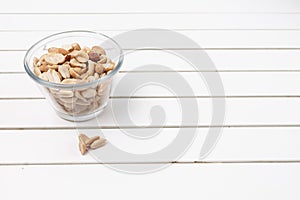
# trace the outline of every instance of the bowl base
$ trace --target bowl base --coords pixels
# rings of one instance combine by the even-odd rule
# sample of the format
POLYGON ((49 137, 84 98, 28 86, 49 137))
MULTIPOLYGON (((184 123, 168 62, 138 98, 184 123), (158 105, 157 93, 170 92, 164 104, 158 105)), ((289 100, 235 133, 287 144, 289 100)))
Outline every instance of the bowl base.
POLYGON ((104 108, 103 108, 99 110, 98 110, 95 112, 89 114, 81 115, 70 115, 57 111, 55 112, 57 113, 59 117, 68 121, 75 122, 81 122, 90 120, 97 117, 102 111, 103 113, 104 108))

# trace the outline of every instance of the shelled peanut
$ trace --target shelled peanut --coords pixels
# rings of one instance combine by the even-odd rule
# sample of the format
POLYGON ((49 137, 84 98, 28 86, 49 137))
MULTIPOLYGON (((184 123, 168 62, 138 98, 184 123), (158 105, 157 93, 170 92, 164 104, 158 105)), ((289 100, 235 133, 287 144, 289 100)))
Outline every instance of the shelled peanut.
MULTIPOLYGON (((52 47, 48 49, 48 53, 42 55, 39 59, 35 57, 33 60, 34 71, 35 75, 44 80, 47 81, 59 84, 79 84, 93 82, 110 73, 115 68, 115 63, 108 58, 104 49, 99 46, 93 46, 91 49, 87 47, 81 48, 78 43, 74 43, 71 45, 66 45, 60 48, 56 47, 52 47)), ((55 99, 55 100, 62 110, 68 113, 79 115, 91 112, 102 106, 109 94, 110 84, 109 80, 97 83, 85 88, 75 89, 59 89, 53 88, 49 89, 50 96, 55 99)))
POLYGON ((91 150, 97 149, 105 145, 106 143, 106 139, 99 137, 100 136, 88 137, 87 135, 83 134, 79 134, 78 138, 79 140, 79 149, 82 155, 86 154, 89 149, 93 149, 91 150))

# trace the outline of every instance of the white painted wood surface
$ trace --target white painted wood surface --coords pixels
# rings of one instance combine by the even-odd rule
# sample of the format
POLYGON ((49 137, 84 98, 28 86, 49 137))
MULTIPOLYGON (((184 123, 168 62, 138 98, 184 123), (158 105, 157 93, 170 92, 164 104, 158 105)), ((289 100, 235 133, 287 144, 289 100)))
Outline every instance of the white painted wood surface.
POLYGON ((171 13, 155 14, 103 14, 54 14, 46 14, 39 16, 39 21, 35 20, 37 15, 29 13, 25 14, 14 15, 10 14, 3 14, 0 23, 3 23, 3 28, 5 30, 14 30, 18 27, 18 30, 46 30, 69 29, 70 27, 74 29, 86 29, 123 30, 143 28, 150 28, 183 29, 282 29, 292 29, 299 28, 300 23, 298 14, 274 14, 256 13, 255 15, 246 13, 195 13, 175 14, 171 13), (120 23, 120 16, 125 23, 120 23), (4 22, 8 20, 12 23, 4 23, 4 22), (100 23, 95 23, 96 20, 100 23), (173 19, 177 18, 179 21, 173 19))
POLYGON ((179 164, 173 165, 166 170, 153 174, 138 176, 117 173, 101 165, 67 165, 39 166, 4 166, 0 173, 1 177, 0 181, 2 188, 2 196, 14 199, 26 198, 35 199, 43 198, 48 200, 55 199, 74 199, 95 198, 118 199, 125 198, 138 199, 142 198, 147 200, 164 198, 181 199, 185 198, 192 199, 199 199, 199 197, 206 199, 245 199, 249 200, 254 199, 289 199, 296 200, 299 195, 299 191, 297 183, 299 183, 299 163, 283 164, 278 164, 271 163, 267 164, 179 164))
MULTIPOLYGON (((222 137, 214 150, 208 157, 200 161, 211 162, 225 162, 223 163, 233 162, 237 163, 242 162, 264 162, 268 161, 281 162, 298 162, 300 154, 298 150, 300 144, 299 127, 274 127, 255 128, 241 127, 239 128, 224 128, 222 137)), ((41 129, 37 130, 33 130, 29 128, 28 130, 1 130, 0 138, 1 142, 0 153, 0 162, 3 164, 15 165, 26 164, 63 164, 98 163, 89 155, 85 156, 81 156, 77 149, 73 147, 77 144, 77 130, 56 129, 48 130, 41 129), (12 149, 11 146, 12 143, 20 148, 12 149)), ((141 142, 132 138, 125 137, 120 130, 112 129, 105 129, 101 130, 108 139, 115 145, 132 152, 146 152, 152 150, 158 149, 170 142, 178 132, 178 128, 164 128, 162 133, 159 138, 150 140, 146 142, 141 142)), ((199 155, 200 149, 208 130, 207 128, 199 128, 197 131, 197 136, 191 147, 181 159, 172 161, 189 162, 199 161, 199 155)), ((90 135, 97 135, 101 131, 98 129, 81 129, 80 132, 83 131, 90 135)), ((130 163, 130 159, 122 162, 130 163)), ((152 162, 157 162, 161 160, 156 159, 152 162)), ((118 163, 118 160, 112 161, 118 163)), ((125 131, 131 129, 124 129, 125 131)), ((168 162, 168 160, 163 161, 168 162)))
MULTIPOLYGON (((300 88, 300 42, 299 38, 300 24, 300 3, 293 0, 251 0, 176 1, 139 1, 135 0, 123 1, 101 1, 91 0, 71 5, 68 1, 47 1, 42 3, 34 0, 22 1, 12 0, 1 4, 0 9, 0 175, 1 199, 93 199, 97 198, 110 199, 172 199, 299 199, 300 151, 300 88), (203 65, 198 73, 185 62, 171 54, 161 50, 139 50, 126 56, 122 68, 115 81, 115 85, 130 72, 134 76, 155 76, 162 73, 167 76, 176 72, 186 79, 195 92, 194 96, 176 96, 164 89, 152 86, 143 89, 134 94, 130 101, 130 113, 136 124, 130 123, 123 117, 118 127, 114 121, 111 104, 99 118, 100 126, 94 120, 77 124, 65 121, 59 118, 24 71, 22 61, 26 51, 34 42, 53 33, 65 30, 83 29, 99 31, 110 36, 114 36, 125 31, 140 28, 164 28, 174 30, 187 36, 197 42, 214 62, 217 72, 203 65), (158 150, 171 142, 180 129, 196 128, 196 137, 191 146, 182 157, 174 160, 163 160, 155 159, 142 164, 153 165, 153 162, 175 163, 168 168, 156 173, 144 175, 130 175, 117 172, 105 167, 105 163, 98 164, 90 155, 81 156, 77 148, 77 129, 93 135, 102 132, 111 143, 127 151, 145 153, 158 150), (226 98, 226 118, 223 124, 212 124, 217 127, 223 127, 222 136, 213 151, 203 160, 199 160, 199 154, 211 121, 211 98, 203 81, 198 77, 199 73, 218 73, 223 81, 225 94, 214 98, 226 98), (178 100, 196 101, 200 114, 198 123, 181 123, 181 114, 178 100), (131 128, 138 128, 142 131, 160 128, 161 132, 158 137, 142 141, 128 137, 123 133, 131 128), (159 105, 166 111, 167 121, 163 124, 153 124, 145 129, 136 125, 150 125, 150 110, 152 105, 159 105), (170 66, 174 71, 144 71, 136 72, 135 68, 149 63, 170 66)), ((121 93, 112 94, 110 101, 122 109, 117 113, 121 115, 126 112, 124 106, 131 94, 121 93)), ((164 48, 185 51, 202 51, 183 44, 179 46, 168 44, 164 48)), ((137 165, 129 160, 112 160, 115 165, 137 165)), ((133 48, 129 43, 121 43, 122 47, 126 49, 133 48)))
MULTIPOLYGON (((281 49, 297 49, 300 45, 300 40, 298 37, 300 30, 296 30, 300 27, 296 26, 291 30, 289 29, 285 31, 281 30, 235 30, 237 29, 229 30, 207 30, 175 30, 179 33, 183 34, 190 38, 199 44, 201 48, 210 50, 221 49, 255 49, 263 49, 261 50, 270 49, 274 50, 281 49)), ((54 31, 25 31, 27 30, 19 31, 6 31, 0 32, 0 40, 2 44, 0 50, 8 50, 12 51, 19 50, 25 51, 35 42, 51 34, 66 30, 61 28, 54 31), (22 38, 28 38, 25 40, 22 38)), ((115 30, 110 30, 91 28, 91 30, 97 31, 113 37, 129 29, 115 30)), ((184 43, 179 46, 169 42, 164 48, 179 49, 195 49, 184 43)), ((122 41, 121 46, 126 49, 136 48, 131 43, 122 41)), ((88 28, 84 26, 78 29, 88 28)), ((154 26, 150 28, 162 28, 154 26)), ((144 16, 134 16, 137 18, 144 16)), ((47 17, 51 19, 52 15, 47 17)), ((36 26, 37 29, 41 24, 36 26)), ((52 25, 56 27, 56 23, 52 25)), ((142 28, 149 28, 148 27, 140 27, 142 28)), ((93 19, 93 16, 89 17, 93 19)))
MULTIPOLYGON (((298 58, 300 55, 300 50, 263 50, 265 49, 257 50, 227 50, 219 49, 215 50, 204 50, 213 61, 218 71, 295 71, 299 71, 300 60, 298 58)), ((127 54, 126 58, 122 67, 120 70, 122 72, 134 70, 139 66, 149 64, 149 62, 153 62, 155 64, 160 64, 168 66, 172 66, 173 71, 195 71, 195 69, 193 68, 184 61, 176 57, 164 52, 147 50, 141 51, 137 50, 135 53, 127 54), (136 59, 139 59, 139 63, 136 63, 136 59)), ((1 73, 14 72, 25 72, 23 65, 23 59, 26 51, 0 51, 0 60, 3 65, 1 68, 1 73)), ((202 71, 209 71, 210 69, 206 66, 201 66, 202 71)), ((181 50, 182 52, 189 51, 196 51, 194 50, 181 50)))
POLYGON ((71 5, 67 2, 56 0, 42 4, 38 4, 35 0, 29 0, 26 2, 21 2, 17 0, 11 0, 1 6, 1 13, 78 13, 132 13, 130 12, 139 13, 152 13, 163 12, 161 13, 179 12, 183 13, 188 12, 274 12, 278 13, 285 12, 289 13, 292 12, 297 12, 300 10, 300 6, 297 1, 289 0, 275 0, 277 1, 269 0, 229 0, 225 2, 221 0, 208 1, 204 0, 193 1, 191 0, 185 1, 184 4, 170 0, 161 1, 157 0, 153 0, 152 2, 141 2, 137 0, 130 0, 125 2, 114 0, 103 2, 99 5, 97 0, 92 0, 86 1, 88 5, 84 6, 77 4, 71 5))
MULTIPOLYGON (((247 97, 252 96, 266 96, 270 97, 275 96, 300 96, 300 71, 295 72, 218 72, 224 86, 225 94, 214 94, 213 96, 229 96, 233 97, 240 96, 247 97)), ((124 91, 117 90, 110 95, 114 98, 123 97, 151 97, 155 96, 162 97, 184 97, 193 95, 199 97, 208 97, 212 96, 204 81, 201 76, 216 74, 216 72, 163 72, 167 76, 171 76, 175 73, 181 77, 188 83, 193 91, 193 94, 184 91, 180 94, 175 95, 166 89, 158 86, 150 85, 139 90, 133 94, 129 94, 124 91)), ((23 74, 0 74, 0 98, 43 98, 42 94, 35 85, 35 83, 29 78, 27 74, 21 73, 23 74), (11 87, 7 87, 6 83, 12 81, 11 87)), ((129 74, 133 79, 142 76, 147 77, 147 79, 152 79, 162 73, 162 72, 140 72, 129 74)), ((129 73, 120 73, 114 82, 113 91, 115 87, 129 73)), ((177 82, 175 86, 180 87, 181 82, 177 82)), ((127 85, 133 87, 133 83, 127 85)))

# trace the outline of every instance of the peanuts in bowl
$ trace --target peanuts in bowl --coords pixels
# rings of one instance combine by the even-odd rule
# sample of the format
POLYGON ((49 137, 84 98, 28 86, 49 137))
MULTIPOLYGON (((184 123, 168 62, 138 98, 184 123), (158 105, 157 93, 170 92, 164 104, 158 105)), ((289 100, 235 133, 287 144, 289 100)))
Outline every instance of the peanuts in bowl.
POLYGON ((24 62, 25 69, 29 76, 36 82, 59 116, 65 119, 75 121, 84 121, 92 118, 98 115, 108 103, 109 95, 113 77, 116 73, 122 64, 123 58, 122 51, 118 44, 110 38, 101 34, 87 31, 71 31, 50 36, 33 45, 28 51, 25 57, 24 62), (70 42, 74 37, 74 41, 70 42), (79 42, 76 41, 76 36, 79 42))
MULTIPOLYGON (((77 42, 70 45, 65 45, 62 47, 53 47, 49 48, 47 53, 38 58, 34 57, 33 61, 34 71, 35 75, 44 80, 55 83, 68 84, 76 84, 92 82, 110 73, 114 69, 115 63, 106 57, 106 53, 104 49, 99 46, 93 46, 92 48, 86 47, 81 48, 77 42)), ((101 97, 104 93, 103 88, 106 86, 102 84, 95 88, 88 88, 84 90, 77 91, 65 90, 50 90, 51 95, 64 110, 73 114, 83 114, 89 111, 90 104, 93 110, 101 105, 99 103, 101 97)))
POLYGON ((78 43, 75 43, 71 45, 65 45, 66 49, 62 48, 52 47, 48 49, 48 53, 43 55, 39 59, 34 57, 33 61, 34 71, 35 75, 42 79, 46 81, 57 83, 67 84, 82 83, 94 81, 110 73, 110 71, 114 69, 115 63, 106 57, 106 51, 99 46, 93 46, 91 49, 87 47, 81 48, 78 43))

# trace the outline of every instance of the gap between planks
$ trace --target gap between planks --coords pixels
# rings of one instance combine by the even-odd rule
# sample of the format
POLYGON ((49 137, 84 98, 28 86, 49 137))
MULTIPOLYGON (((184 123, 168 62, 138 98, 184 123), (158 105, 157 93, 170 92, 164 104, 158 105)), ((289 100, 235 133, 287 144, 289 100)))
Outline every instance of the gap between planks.
MULTIPOLYGON (((148 70, 144 71, 140 70, 135 71, 129 70, 130 71, 124 70, 120 70, 119 73, 167 73, 174 72, 174 73, 178 72, 182 73, 201 72, 217 72, 215 73, 222 72, 230 72, 228 73, 235 72, 246 72, 250 73, 263 72, 269 73, 267 72, 300 72, 300 68, 299 70, 295 69, 291 69, 283 70, 285 69, 273 70, 274 69, 266 70, 238 70, 234 69, 232 70, 175 70, 171 71, 163 70, 148 70)), ((0 74, 26 74, 26 72, 24 71, 7 71, 3 72, 0 72, 0 74)))
MULTIPOLYGON (((214 48, 163 48, 163 50, 300 50, 300 47, 252 47, 254 48, 248 47, 243 48, 237 47, 218 47, 214 48)), ((151 51, 156 50, 160 50, 162 49, 152 48, 143 48, 137 49, 127 48, 123 48, 123 50, 129 50, 127 51, 138 50, 144 50, 142 51, 149 50, 151 51)), ((25 52, 28 50, 26 49, 0 49, 0 52, 6 52, 4 51, 10 52, 14 52, 18 51, 25 52)))
POLYGON ((104 163, 98 162, 100 163, 90 162, 86 162, 76 163, 68 162, 64 163, 60 162, 55 163, 9 163, 3 164, 5 163, 0 163, 0 167, 7 166, 51 166, 70 165, 105 165, 109 164, 114 165, 125 165, 132 164, 137 165, 150 164, 148 165, 155 164, 195 164, 202 164, 252 164, 263 164, 276 163, 287 164, 296 163, 296 164, 300 163, 300 160, 274 160, 270 161, 266 160, 259 160, 255 161, 195 161, 189 162, 185 161, 159 162, 110 162, 104 163))
POLYGON ((230 11, 226 12, 226 11, 221 12, 211 11, 206 11, 208 12, 202 11, 197 12, 195 11, 185 11, 181 12, 177 11, 154 12, 156 11, 136 12, 131 12, 122 11, 118 12, 4 12, 0 13, 0 15, 118 15, 123 14, 128 15, 126 14, 133 15, 149 15, 163 14, 167 15, 180 14, 184 15, 187 14, 263 14, 267 15, 272 14, 283 14, 281 15, 290 14, 300 14, 300 12, 296 12, 270 11, 263 12, 255 11, 230 11))
POLYGON ((13 127, 9 128, 0 128, 0 130, 78 130, 85 129, 83 130, 90 129, 140 129, 145 129, 150 128, 148 129, 157 128, 166 128, 170 129, 175 128, 299 128, 300 124, 274 124, 270 125, 266 124, 257 125, 253 124, 254 125, 248 124, 250 125, 209 125, 211 126, 205 125, 201 125, 191 126, 187 125, 175 126, 172 125, 168 126, 117 126, 119 127, 113 126, 94 126, 74 127, 62 127, 28 127, 24 128, 20 127, 14 128, 13 127))
MULTIPOLYGON (((239 96, 233 95, 231 96, 179 96, 181 97, 173 96, 110 96, 109 99, 144 99, 142 98, 151 99, 167 99, 165 98, 172 99, 180 99, 189 98, 187 99, 194 98, 198 99, 205 98, 300 98, 300 95, 261 95, 243 96, 239 96)), ((43 97, 15 97, 11 98, 7 97, 4 98, 0 97, 0 101, 3 100, 43 100, 47 99, 43 97)))
MULTIPOLYGON (((167 30, 178 31, 216 31, 214 30, 222 31, 299 31, 300 29, 300 28, 288 28, 284 29, 274 28, 267 29, 261 28, 243 28, 245 29, 237 28, 205 28, 201 29, 197 28, 194 29, 190 28, 171 28, 167 30)), ((0 28, 0 32, 62 32, 67 30, 56 29, 58 30, 52 29, 47 29, 49 30, 43 29, 44 30, 37 29, 23 30, 13 29, 9 29, 1 30, 0 28)), ((133 29, 102 29, 100 30, 91 30, 95 32, 108 31, 130 31, 133 29)), ((0 14, 1 16, 1 12, 0 14)))

